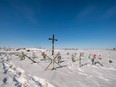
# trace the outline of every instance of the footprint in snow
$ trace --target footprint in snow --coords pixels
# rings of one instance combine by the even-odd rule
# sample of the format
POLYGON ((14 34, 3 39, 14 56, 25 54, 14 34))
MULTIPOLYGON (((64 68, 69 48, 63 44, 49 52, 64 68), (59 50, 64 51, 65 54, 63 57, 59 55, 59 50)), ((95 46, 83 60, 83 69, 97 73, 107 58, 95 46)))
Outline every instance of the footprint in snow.
POLYGON ((4 78, 3 81, 4 84, 6 84, 7 80, 7 78, 4 78))

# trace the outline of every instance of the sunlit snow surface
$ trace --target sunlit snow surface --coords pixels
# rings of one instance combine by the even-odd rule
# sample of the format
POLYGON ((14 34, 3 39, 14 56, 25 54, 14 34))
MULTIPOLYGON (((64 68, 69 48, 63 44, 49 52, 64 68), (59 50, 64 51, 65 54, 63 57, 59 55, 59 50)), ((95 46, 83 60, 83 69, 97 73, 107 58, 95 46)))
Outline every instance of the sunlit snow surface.
MULTIPOLYGON (((57 50, 55 51, 55 55, 59 52, 61 53, 61 57, 62 57, 60 65, 62 66, 61 68, 56 64, 54 64, 55 70, 51 70, 52 66, 52 63, 48 68, 45 72, 45 70, 48 65, 50 62, 49 58, 45 58, 47 59, 43 61, 40 60, 42 59, 41 52, 45 52, 50 58, 52 58, 51 53, 51 51, 47 50, 38 50, 29 52, 24 51, 25 54, 32 58, 33 58, 33 56, 37 57, 33 59, 38 63, 32 63, 28 58, 24 58, 26 59, 21 61, 20 60, 21 51, 16 52, 16 51, 12 52, 0 51, 1 55, 0 56, 0 87, 116 87, 115 85, 116 81, 116 51, 106 50, 57 50), (92 54, 101 55, 102 59, 102 60, 99 61, 104 65, 102 66, 98 64, 92 66, 91 61, 88 57, 89 54, 92 54), (84 57, 82 60, 83 67, 79 67, 78 59, 79 57, 80 52, 84 52, 84 57), (77 61, 73 62, 71 60, 72 54, 75 54, 76 52, 76 56, 75 60, 77 61), (108 58, 110 57, 111 58, 113 62, 111 63, 108 62, 108 58), (66 54, 69 53, 69 55, 66 54)), ((57 63, 57 58, 56 61, 57 63)))

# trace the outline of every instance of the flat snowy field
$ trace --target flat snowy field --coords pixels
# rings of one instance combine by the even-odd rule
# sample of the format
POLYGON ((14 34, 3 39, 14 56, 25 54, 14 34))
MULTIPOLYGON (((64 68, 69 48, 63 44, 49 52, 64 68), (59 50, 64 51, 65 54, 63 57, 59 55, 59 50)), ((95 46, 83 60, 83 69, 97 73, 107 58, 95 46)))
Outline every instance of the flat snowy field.
MULTIPOLYGON (((25 60, 20 60, 21 55, 22 57, 21 51, 0 51, 0 87, 116 87, 115 85, 116 81, 116 51, 104 50, 55 50, 55 56, 59 51, 61 55, 61 63, 58 63, 63 67, 59 67, 55 62, 54 65, 55 70, 51 70, 52 66, 52 64, 49 66, 47 70, 45 70, 46 68, 49 64, 51 60, 47 57, 46 59, 42 61, 43 57, 42 58, 41 52, 45 52, 50 58, 52 58, 51 53, 52 52, 48 50, 44 50, 40 49, 42 50, 28 52, 24 51, 23 50, 24 54, 25 54, 36 61, 36 63, 32 63, 32 61, 26 57, 25 56, 25 60), (92 65, 91 60, 88 58, 89 54, 96 54, 97 56, 97 58, 100 54, 102 59, 98 61, 104 66, 99 65, 101 64, 92 65), (79 59, 80 52, 84 52, 84 56, 81 61, 83 66, 79 67, 79 63, 78 59, 79 59), (75 62, 72 62, 72 54, 75 55, 75 62), (109 63, 108 60, 109 56, 112 60, 112 63, 109 63)), ((57 58, 56 61, 57 63, 57 58)))

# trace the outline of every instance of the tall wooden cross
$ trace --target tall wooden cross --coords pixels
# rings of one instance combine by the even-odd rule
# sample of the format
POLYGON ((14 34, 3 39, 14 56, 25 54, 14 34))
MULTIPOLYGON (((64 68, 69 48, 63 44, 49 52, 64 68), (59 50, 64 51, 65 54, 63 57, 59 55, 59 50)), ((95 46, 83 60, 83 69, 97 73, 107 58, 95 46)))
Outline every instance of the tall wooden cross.
POLYGON ((49 40, 52 40, 52 55, 54 55, 54 41, 58 41, 58 40, 54 38, 54 33, 51 39, 50 37, 49 40))
POLYGON ((58 56, 59 55, 54 56, 54 41, 58 41, 58 40, 54 38, 54 33, 52 38, 49 38, 49 40, 52 40, 52 57, 54 58, 50 58, 50 57, 46 55, 51 61, 49 65, 47 66, 45 70, 47 70, 50 65, 53 64, 53 66, 52 70, 56 68, 54 68, 54 63, 55 63, 60 66, 61 67, 63 67, 59 65, 60 64, 55 61, 55 60, 58 56))

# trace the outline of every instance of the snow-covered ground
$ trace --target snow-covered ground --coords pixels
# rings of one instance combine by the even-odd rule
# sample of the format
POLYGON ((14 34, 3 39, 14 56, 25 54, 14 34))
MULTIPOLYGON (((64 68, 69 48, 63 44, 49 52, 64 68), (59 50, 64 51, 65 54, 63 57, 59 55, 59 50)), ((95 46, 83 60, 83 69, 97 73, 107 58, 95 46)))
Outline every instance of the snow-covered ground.
MULTIPOLYGON (((116 79, 116 51, 104 50, 56 50, 55 53, 55 57, 58 52, 60 52, 61 56, 61 63, 58 63, 63 67, 59 67, 55 62, 54 67, 56 69, 52 70, 51 71, 52 65, 52 64, 47 68, 49 69, 45 70, 46 68, 49 64, 51 60, 48 58, 42 61, 43 58, 41 54, 44 52, 51 58, 52 58, 50 50, 34 50, 36 51, 31 51, 29 52, 23 51, 24 53, 25 54, 36 61, 36 63, 32 63, 32 61, 26 57, 25 60, 20 60, 20 58, 22 55, 21 51, 15 52, 17 51, 0 51, 0 87, 116 87, 115 85, 116 79), (99 64, 93 65, 92 66, 91 61, 88 57, 90 53, 91 54, 101 55, 102 60, 99 60, 100 62, 103 66, 102 66, 99 64), (81 61, 83 66, 81 67, 79 67, 79 56, 81 52, 84 52, 84 56, 81 61), (72 62, 72 54, 75 55, 75 62, 72 62), (109 56, 112 60, 112 63, 109 63, 108 60, 109 56)), ((57 63, 57 58, 56 61, 57 63)))

